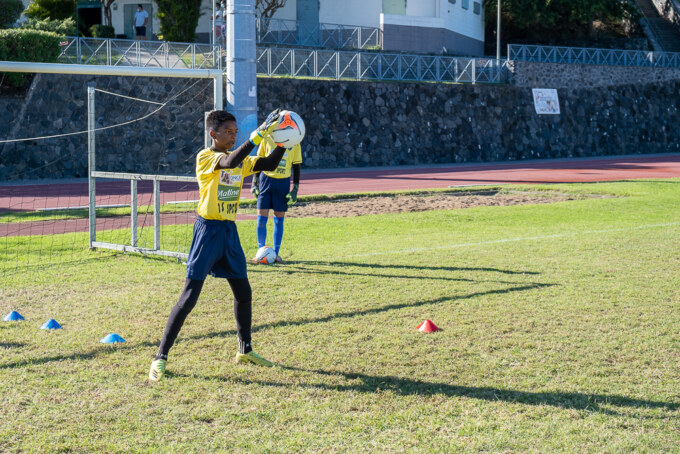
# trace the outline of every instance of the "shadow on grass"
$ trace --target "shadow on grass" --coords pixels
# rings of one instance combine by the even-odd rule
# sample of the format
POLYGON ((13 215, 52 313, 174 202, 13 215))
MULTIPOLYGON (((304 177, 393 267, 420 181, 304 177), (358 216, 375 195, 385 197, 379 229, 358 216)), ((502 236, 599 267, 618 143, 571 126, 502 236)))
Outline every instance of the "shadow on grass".
MULTIPOLYGON (((253 326, 252 332, 265 329, 330 322, 336 319, 349 318, 373 314, 406 308, 438 304, 443 302, 469 299, 485 295, 502 294, 552 286, 557 284, 533 284, 524 286, 481 292, 477 292, 462 296, 446 297, 410 303, 393 304, 360 311, 342 312, 318 318, 303 318, 295 320, 285 320, 253 326)), ((50 357, 30 359, 0 365, 0 370, 64 361, 92 360, 101 355, 125 349, 133 349, 142 347, 147 348, 157 347, 159 342, 139 342, 141 343, 119 345, 114 348, 105 346, 100 346, 83 353, 75 353, 68 355, 59 355, 50 357)), ((236 330, 223 331, 178 338, 175 344, 188 341, 235 336, 236 330)), ((149 359, 153 356, 150 352, 149 359)), ((163 328, 160 324, 159 330, 163 328)))
POLYGON ((418 270, 441 271, 462 272, 460 271, 483 272, 494 272, 512 275, 539 275, 539 272, 529 271, 517 271, 492 268, 478 267, 461 267, 441 266, 401 265, 387 264, 365 263, 318 261, 287 261, 287 265, 283 268, 284 272, 288 268, 295 268, 294 265, 303 265, 341 267, 354 267, 380 269, 395 269, 418 270))
POLYGON ((602 408, 602 404, 619 407, 662 408, 673 411, 679 409, 680 405, 672 403, 631 398, 617 395, 594 394, 573 392, 533 392, 484 387, 461 386, 410 379, 391 376, 375 376, 358 373, 334 372, 319 370, 308 370, 291 367, 281 366, 285 369, 295 371, 310 372, 322 375, 333 376, 339 375, 348 380, 360 380, 360 383, 349 385, 312 385, 316 388, 324 388, 341 391, 374 392, 388 390, 400 395, 434 395, 461 396, 490 401, 504 401, 532 405, 548 405, 568 409, 574 409, 618 414, 610 410, 602 408))
POLYGON ((297 380, 289 383, 243 378, 230 378, 219 376, 204 376, 192 374, 168 373, 168 377, 198 378, 203 380, 275 387, 317 389, 339 392, 375 393, 388 391, 401 396, 428 396, 443 395, 449 397, 464 397, 481 400, 517 403, 525 405, 551 406, 563 409, 571 409, 601 413, 621 417, 621 413, 605 407, 610 406, 622 408, 662 409, 674 412, 680 408, 680 404, 668 402, 639 399, 618 395, 554 391, 538 392, 522 391, 489 387, 480 387, 456 385, 391 376, 370 375, 361 373, 307 369, 278 365, 276 367, 289 371, 311 373, 325 376, 338 377, 359 383, 345 384, 303 383, 297 380))
MULTIPOLYGON (((351 272, 335 269, 325 269, 301 267, 299 268, 288 268, 282 272, 289 274, 299 274, 297 275, 308 274, 334 275, 351 276, 374 277, 388 279, 408 279, 415 280, 438 281, 463 282, 481 282, 474 279, 462 278, 429 276, 419 275, 391 274, 351 272)), ((496 280, 487 280, 483 282, 491 283, 490 282, 502 284, 516 284, 516 282, 496 280)))
MULTIPOLYGON (((475 298, 480 296, 502 294, 524 291, 553 286, 557 284, 544 284, 537 283, 512 288, 492 290, 483 292, 476 292, 460 296, 444 297, 416 302, 411 302, 394 304, 363 310, 335 313, 324 317, 316 318, 302 318, 295 320, 285 320, 253 326, 253 332, 266 329, 293 326, 298 326, 316 323, 324 323, 333 321, 337 319, 350 318, 381 313, 401 309, 432 305, 443 303, 475 298)), ((229 330, 219 332, 204 334, 188 337, 183 339, 184 341, 206 339, 204 338, 224 337, 236 335, 236 330, 229 330)), ((177 343, 183 340, 178 338, 177 343)))
POLYGON ((27 344, 22 343, 10 342, 0 342, 0 349, 22 348, 27 344))

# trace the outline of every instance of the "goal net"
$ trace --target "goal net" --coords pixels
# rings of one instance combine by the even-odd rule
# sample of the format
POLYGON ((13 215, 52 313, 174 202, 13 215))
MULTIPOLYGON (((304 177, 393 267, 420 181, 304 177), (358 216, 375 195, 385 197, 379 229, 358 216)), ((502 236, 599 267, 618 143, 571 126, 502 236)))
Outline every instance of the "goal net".
POLYGON ((0 257, 0 276, 8 276, 25 270, 95 259, 108 254, 107 250, 124 250, 184 257, 189 248, 198 192, 194 174, 195 155, 204 145, 204 114, 215 107, 215 94, 221 96, 222 87, 216 88, 215 80, 202 74, 192 77, 187 71, 185 77, 103 76, 67 74, 37 74, 25 96, 6 101, 17 117, 0 142, 0 257))

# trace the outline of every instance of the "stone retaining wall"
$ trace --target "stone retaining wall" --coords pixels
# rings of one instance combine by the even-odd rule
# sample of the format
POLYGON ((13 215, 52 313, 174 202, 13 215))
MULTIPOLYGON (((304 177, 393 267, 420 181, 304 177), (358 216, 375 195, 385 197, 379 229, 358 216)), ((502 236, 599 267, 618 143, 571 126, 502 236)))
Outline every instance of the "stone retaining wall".
MULTIPOLYGON (((331 168, 492 161, 649 153, 680 152, 680 129, 678 125, 680 98, 680 76, 667 71, 654 76, 631 68, 620 69, 627 74, 618 76, 616 67, 578 67, 560 82, 559 75, 568 65, 542 65, 530 72, 530 64, 516 63, 514 85, 468 85, 417 83, 351 82, 258 78, 258 96, 261 115, 279 105, 297 111, 305 119, 308 134, 303 144, 304 168, 331 168), (559 116, 537 116, 530 88, 558 88, 561 111, 559 116)), ((97 133, 97 170, 192 175, 195 154, 203 145, 203 114, 212 107, 212 80, 199 80, 50 75, 39 75, 29 99, 0 98, 0 118, 6 134, 16 137, 32 137, 87 130, 86 86, 93 83, 99 89, 155 101, 164 101, 186 89, 163 110, 129 126, 97 133)), ((87 142, 85 133, 61 138, 0 145, 0 180, 82 177, 87 175, 87 142)), ((157 110, 158 106, 96 92, 97 127, 102 127, 133 120, 157 110)))
POLYGON ((590 65, 512 61, 509 65, 511 75, 510 82, 514 85, 520 87, 545 88, 564 88, 568 89, 577 88, 612 87, 635 84, 635 85, 662 84, 668 81, 680 80, 680 69, 670 68, 590 65))

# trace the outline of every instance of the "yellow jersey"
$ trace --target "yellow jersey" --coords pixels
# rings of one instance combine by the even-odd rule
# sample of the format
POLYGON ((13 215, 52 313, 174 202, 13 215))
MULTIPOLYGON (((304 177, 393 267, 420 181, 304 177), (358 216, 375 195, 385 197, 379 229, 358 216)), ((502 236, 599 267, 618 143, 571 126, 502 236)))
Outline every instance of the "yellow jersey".
MULTIPOLYGON (((279 179, 287 178, 291 176, 292 165, 302 163, 302 156, 300 143, 286 150, 277 168, 273 171, 264 171, 263 173, 269 177, 279 179)), ((259 146, 257 154, 258 157, 267 157, 277 146, 269 136, 266 136, 259 146)))
POLYGON ((254 173, 253 168, 259 157, 247 156, 243 162, 236 168, 230 169, 214 169, 220 159, 229 153, 216 152, 208 147, 197 154, 196 173, 199 186, 199 195, 198 214, 205 219, 214 220, 226 220, 235 221, 243 182, 246 177, 254 173))

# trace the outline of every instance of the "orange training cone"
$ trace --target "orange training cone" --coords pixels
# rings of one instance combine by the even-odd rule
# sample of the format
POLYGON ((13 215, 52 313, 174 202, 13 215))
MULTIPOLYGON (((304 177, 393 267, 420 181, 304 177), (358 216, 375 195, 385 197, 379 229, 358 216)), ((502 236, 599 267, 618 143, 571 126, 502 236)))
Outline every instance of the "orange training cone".
POLYGON ((430 333, 438 331, 439 329, 431 320, 427 319, 417 327, 418 331, 425 333, 430 333))

